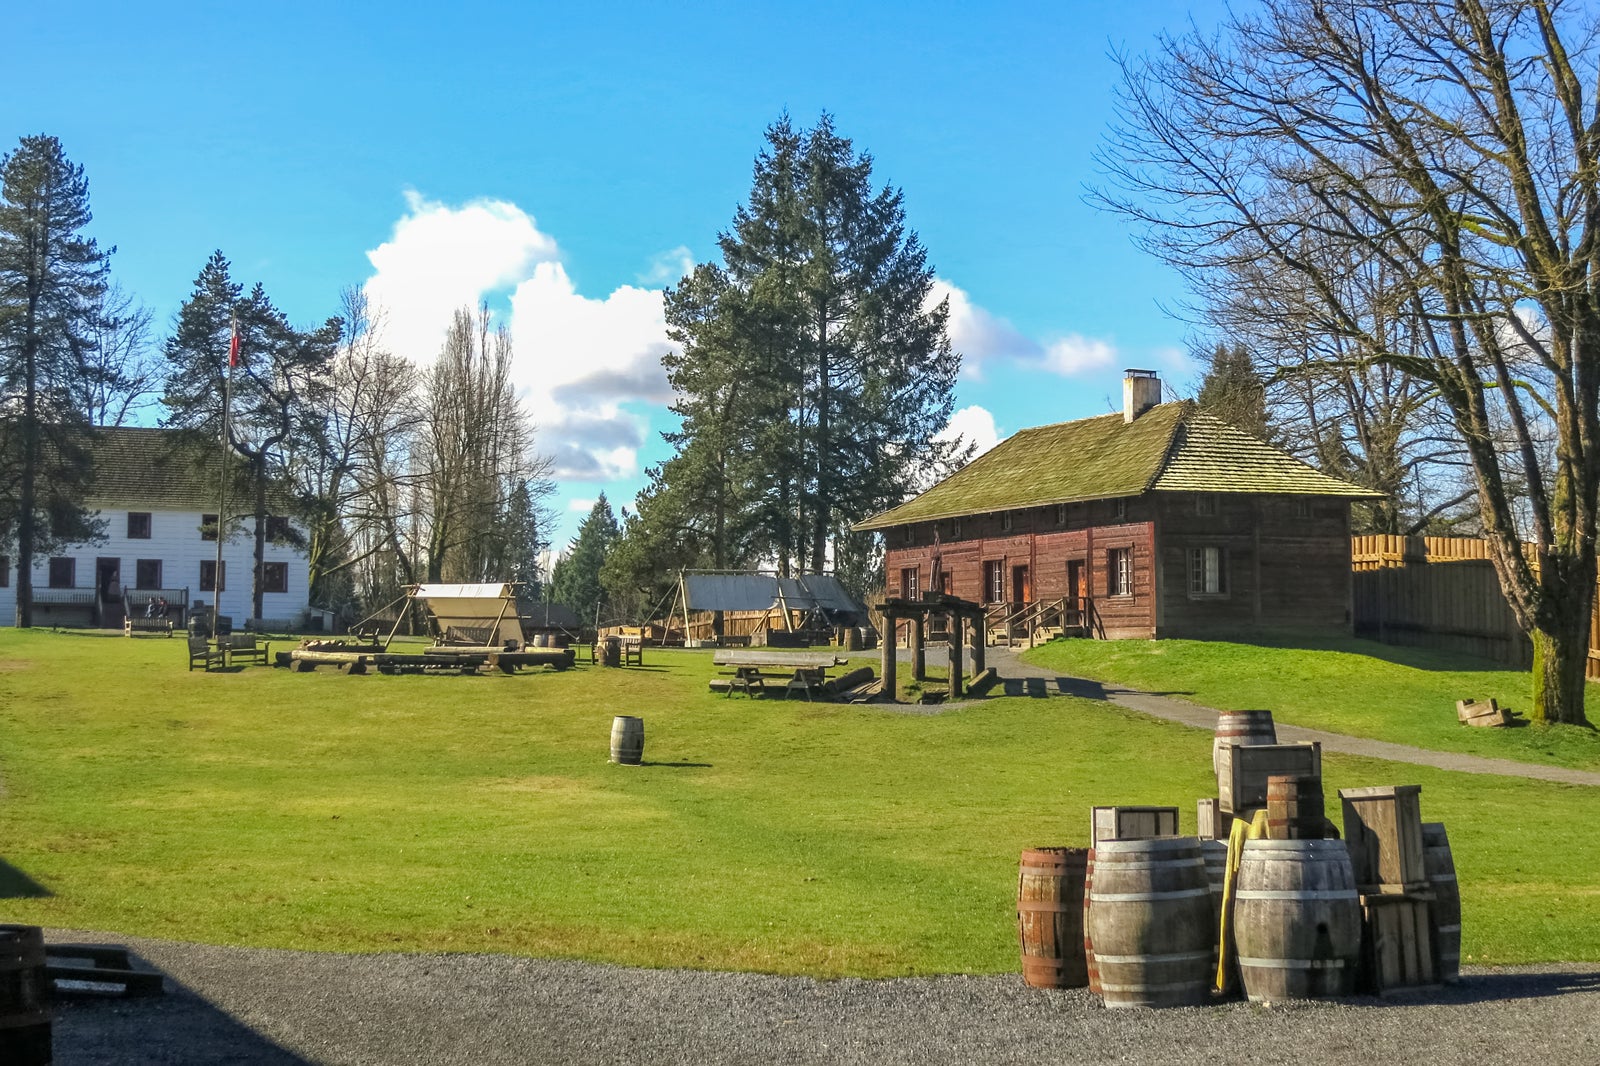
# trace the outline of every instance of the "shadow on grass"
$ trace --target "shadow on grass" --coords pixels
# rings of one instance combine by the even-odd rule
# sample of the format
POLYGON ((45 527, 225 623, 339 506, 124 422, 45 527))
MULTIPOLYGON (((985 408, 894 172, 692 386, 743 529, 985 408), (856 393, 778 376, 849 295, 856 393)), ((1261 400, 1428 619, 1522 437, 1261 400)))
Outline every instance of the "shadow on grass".
POLYGON ((701 762, 660 762, 648 760, 643 760, 639 765, 647 767, 676 768, 712 768, 713 764, 701 762))
MULTIPOLYGON (((310 1062, 231 1016, 194 990, 165 976, 166 994, 131 998, 94 992, 80 982, 59 989, 54 999, 53 1049, 55 1062, 100 1066, 133 1066, 178 1063, 226 1063, 253 1066, 312 1066, 310 1062)), ((134 970, 160 972, 158 968, 130 950, 128 959, 134 970)), ((47 945, 47 954, 57 956, 47 945)))
MULTIPOLYGON (((1052 679, 1039 677, 1001 678, 989 694, 1017 697, 1044 698, 1058 695, 1098 701, 1110 701, 1113 695, 1133 691, 1119 686, 1110 686, 1098 681, 1079 677, 1059 676, 1052 679)), ((1179 690, 1146 692, 1137 690, 1141 695, 1168 696, 1190 696, 1193 691, 1179 690)))
POLYGON ((51 897, 53 893, 26 874, 0 858, 0 899, 35 898, 44 898, 51 897))

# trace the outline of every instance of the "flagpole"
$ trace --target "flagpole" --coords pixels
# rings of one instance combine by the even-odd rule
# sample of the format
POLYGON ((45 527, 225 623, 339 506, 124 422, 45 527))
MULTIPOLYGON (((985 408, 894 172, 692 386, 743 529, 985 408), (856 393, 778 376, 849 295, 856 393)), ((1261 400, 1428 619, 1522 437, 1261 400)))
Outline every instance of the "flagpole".
POLYGON ((221 448, 220 465, 219 507, 216 525, 216 549, 213 578, 213 610, 211 637, 214 641, 219 637, 221 596, 225 582, 224 569, 224 548, 226 523, 228 468, 231 396, 231 377, 238 360, 239 342, 236 317, 230 321, 230 335, 228 365, 224 375, 220 444, 221 448))

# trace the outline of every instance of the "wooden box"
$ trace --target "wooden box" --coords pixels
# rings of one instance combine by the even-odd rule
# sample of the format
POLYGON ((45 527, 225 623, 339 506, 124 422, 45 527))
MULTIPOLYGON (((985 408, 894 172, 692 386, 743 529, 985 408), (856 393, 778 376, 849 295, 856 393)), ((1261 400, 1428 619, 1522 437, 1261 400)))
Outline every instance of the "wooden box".
POLYGON ((1220 800, 1213 798, 1199 799, 1197 806, 1197 836, 1203 840, 1225 840, 1229 839, 1233 817, 1221 809, 1220 800))
POLYGON ((1321 778, 1321 756, 1319 743, 1293 743, 1287 744, 1236 746, 1232 748, 1227 781, 1219 781, 1221 810, 1233 814, 1266 806, 1268 777, 1278 775, 1321 778))
POLYGON ((1178 808, 1157 806, 1104 806, 1092 808, 1091 836, 1093 842, 1149 839, 1178 836, 1178 808))
POLYGON ((1356 882, 1362 892, 1401 894, 1423 890, 1428 887, 1420 810, 1420 785, 1401 785, 1339 790, 1343 813, 1344 834, 1350 854, 1356 882))
POLYGON ((1430 892, 1411 894, 1374 894, 1361 896, 1363 918, 1361 987, 1378 995, 1391 989, 1437 984, 1429 921, 1430 892))
POLYGON ((1508 714, 1498 706, 1497 701, 1491 698, 1485 701, 1471 700, 1457 701, 1458 723, 1476 727, 1505 727, 1511 723, 1508 714))

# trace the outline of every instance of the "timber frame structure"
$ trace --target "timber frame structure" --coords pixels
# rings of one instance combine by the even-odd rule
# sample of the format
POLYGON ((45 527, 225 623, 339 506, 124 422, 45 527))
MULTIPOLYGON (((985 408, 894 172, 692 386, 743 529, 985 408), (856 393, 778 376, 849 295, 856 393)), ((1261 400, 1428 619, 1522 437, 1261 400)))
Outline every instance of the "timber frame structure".
POLYGON ((937 592, 916 600, 889 598, 875 608, 883 617, 885 639, 881 640, 881 698, 887 702, 897 702, 897 648, 892 636, 899 621, 906 620, 910 627, 911 672, 914 680, 926 680, 925 637, 930 616, 943 616, 947 621, 949 657, 948 696, 952 699, 960 698, 965 690, 962 668, 962 651, 966 636, 970 634, 974 678, 985 673, 985 610, 981 604, 937 592))

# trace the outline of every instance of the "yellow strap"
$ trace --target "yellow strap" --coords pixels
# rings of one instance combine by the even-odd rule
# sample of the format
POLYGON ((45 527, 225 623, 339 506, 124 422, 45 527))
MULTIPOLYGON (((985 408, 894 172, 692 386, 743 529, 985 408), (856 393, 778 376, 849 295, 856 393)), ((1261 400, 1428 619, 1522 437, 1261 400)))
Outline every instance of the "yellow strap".
POLYGON ((1248 820, 1236 817, 1231 826, 1224 880, 1224 890, 1219 929, 1218 966, 1214 985, 1219 991, 1226 992, 1231 960, 1233 908, 1236 878, 1245 840, 1265 838, 1267 829, 1267 811, 1258 808, 1248 820))

